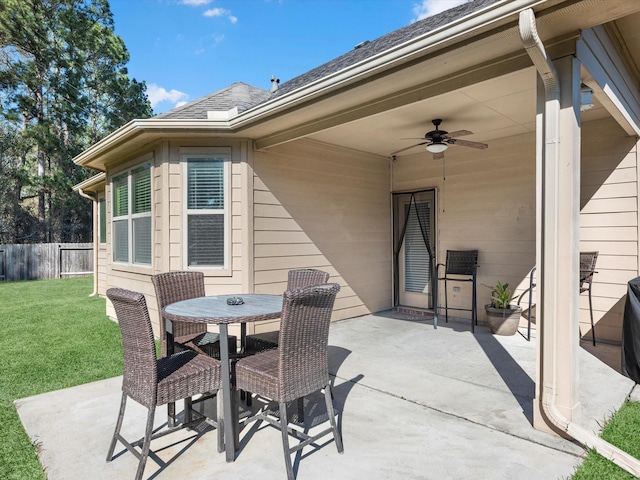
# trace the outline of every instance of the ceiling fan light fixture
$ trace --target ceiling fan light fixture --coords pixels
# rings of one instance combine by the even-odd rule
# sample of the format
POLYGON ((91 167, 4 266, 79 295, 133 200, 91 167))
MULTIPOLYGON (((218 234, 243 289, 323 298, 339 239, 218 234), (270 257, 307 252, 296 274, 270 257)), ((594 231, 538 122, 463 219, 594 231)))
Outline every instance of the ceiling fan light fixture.
POLYGON ((447 150, 448 146, 446 143, 438 142, 432 142, 426 146, 426 150, 432 153, 441 153, 447 150))

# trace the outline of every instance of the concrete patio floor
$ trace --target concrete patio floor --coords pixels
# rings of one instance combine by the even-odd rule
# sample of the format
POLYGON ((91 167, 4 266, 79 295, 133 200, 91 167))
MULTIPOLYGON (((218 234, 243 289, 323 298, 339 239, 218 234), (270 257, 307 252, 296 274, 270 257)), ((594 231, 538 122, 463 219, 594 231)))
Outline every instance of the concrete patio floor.
MULTIPOLYGON (((297 480, 356 479, 567 479, 582 461, 583 449, 570 441, 531 428, 535 371, 535 338, 528 342, 520 335, 499 338, 480 325, 472 335, 469 322, 451 321, 434 329, 431 321, 397 313, 387 312, 332 323, 330 334, 330 371, 335 377, 335 405, 344 443, 344 454, 338 454, 330 435, 304 450, 293 459, 297 480)), ((110 379, 15 401, 28 436, 39 446, 39 456, 49 479, 120 479, 133 477, 138 461, 119 444, 115 452, 122 452, 110 463, 104 462, 119 407, 121 377, 110 379)), ((202 434, 184 429, 151 443, 155 454, 148 459, 144 478, 286 479, 280 432, 265 424, 252 424, 242 429, 240 447, 234 463, 227 463, 216 447, 216 432, 209 427, 202 434)), ((584 344, 579 352, 582 418, 579 424, 598 433, 604 421, 634 392, 634 382, 618 373, 620 350, 618 346, 584 344)), ((122 432, 138 439, 144 430, 146 410, 130 400, 122 432)), ((306 399, 306 423, 313 429, 327 425, 322 395, 306 399)), ((155 419, 159 427, 166 421, 166 408, 159 408, 155 419)))

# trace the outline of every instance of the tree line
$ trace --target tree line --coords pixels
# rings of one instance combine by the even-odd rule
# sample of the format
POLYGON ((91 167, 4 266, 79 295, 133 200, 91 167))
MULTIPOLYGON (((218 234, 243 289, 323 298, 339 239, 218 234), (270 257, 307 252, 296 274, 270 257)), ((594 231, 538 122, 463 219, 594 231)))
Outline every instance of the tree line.
POLYGON ((91 242, 91 203, 71 190, 73 186, 98 172, 74 165, 72 159, 91 145, 134 118, 148 118, 153 114, 146 92, 146 84, 129 77, 126 66, 129 60, 129 54, 122 39, 114 33, 113 17, 107 0, 0 0, 0 243, 91 242))

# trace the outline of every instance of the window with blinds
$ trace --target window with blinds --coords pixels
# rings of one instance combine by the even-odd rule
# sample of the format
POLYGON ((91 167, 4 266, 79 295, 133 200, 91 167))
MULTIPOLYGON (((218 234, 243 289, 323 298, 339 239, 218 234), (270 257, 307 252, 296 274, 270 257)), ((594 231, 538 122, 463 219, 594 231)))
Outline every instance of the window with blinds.
POLYGON ((126 215, 128 215, 128 174, 124 174, 114 178, 112 184, 113 196, 112 209, 114 218, 126 215))
POLYGON ((225 267, 227 246, 226 193, 228 183, 229 167, 229 155, 187 155, 186 160, 186 246, 187 266, 225 267))
POLYGON ((106 220, 106 201, 105 197, 100 197, 98 200, 99 209, 98 213, 99 219, 99 243, 102 244, 106 243, 107 239, 106 238, 107 225, 106 220))
POLYGON ((113 233, 113 260, 117 262, 150 265, 152 261, 151 178, 151 169, 150 164, 146 163, 119 175, 112 180, 113 217, 112 221, 113 233))
POLYGON ((187 210, 224 209, 224 158, 192 158, 188 160, 187 169, 187 210))
POLYGON ((407 221, 405 237, 405 290, 411 292, 424 293, 428 293, 430 289, 430 281, 431 277, 429 256, 420 224, 422 224, 428 237, 431 228, 430 223, 430 203, 415 203, 409 208, 407 204, 405 213, 408 217, 407 221))
POLYGON ((132 214, 146 213, 151 212, 151 193, 150 170, 150 164, 146 164, 141 167, 135 169, 131 171, 132 187, 132 214))

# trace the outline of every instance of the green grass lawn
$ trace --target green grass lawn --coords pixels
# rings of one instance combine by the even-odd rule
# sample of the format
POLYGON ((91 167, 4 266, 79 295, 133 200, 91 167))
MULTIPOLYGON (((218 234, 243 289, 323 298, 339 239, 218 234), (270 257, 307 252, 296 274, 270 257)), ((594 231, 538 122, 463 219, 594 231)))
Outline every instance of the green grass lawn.
MULTIPOLYGON (((615 414, 607 424, 603 430, 601 437, 617 447, 635 457, 640 459, 640 403, 627 401, 615 414)), ((571 480, 632 480, 637 478, 595 452, 590 451, 585 460, 576 471, 571 480)))
POLYGON ((122 374, 122 349, 118 326, 105 315, 105 298, 89 297, 93 286, 92 277, 0 283, 0 319, 2 326, 0 342, 0 421, 2 436, 0 443, 0 479, 6 480, 45 479, 33 446, 24 431, 13 402, 17 399, 111 377, 122 374))

